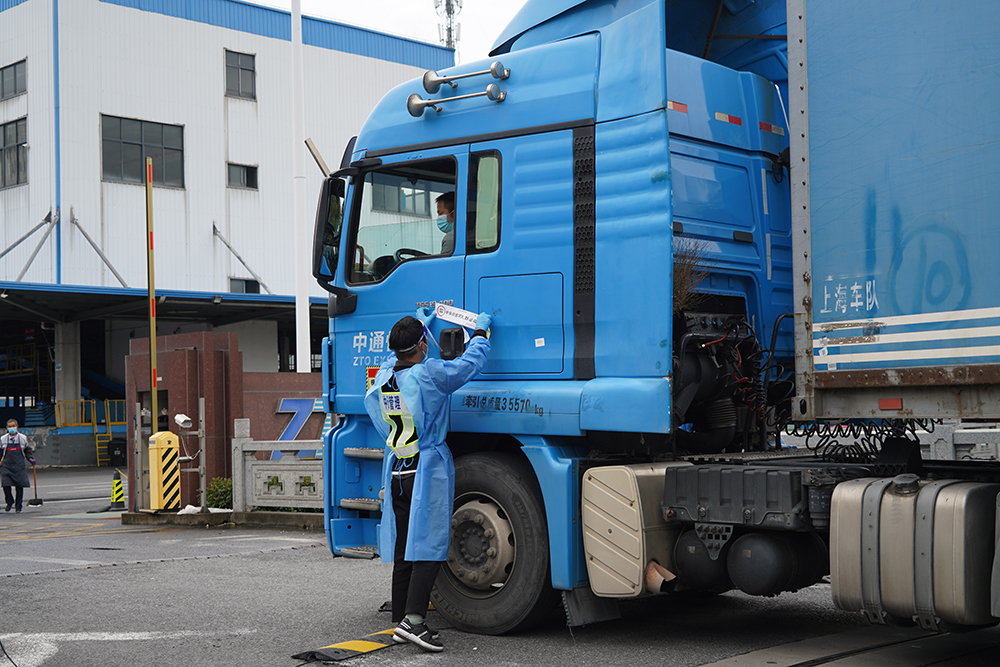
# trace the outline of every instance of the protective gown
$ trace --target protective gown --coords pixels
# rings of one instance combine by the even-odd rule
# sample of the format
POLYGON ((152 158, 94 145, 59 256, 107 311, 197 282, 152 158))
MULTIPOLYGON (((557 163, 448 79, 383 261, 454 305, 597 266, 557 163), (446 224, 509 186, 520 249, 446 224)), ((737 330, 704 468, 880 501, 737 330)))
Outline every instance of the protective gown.
MULTIPOLYGON (((406 561, 445 561, 448 554, 454 496, 454 461, 445 440, 449 424, 450 408, 449 396, 478 374, 486 362, 490 347, 489 340, 481 335, 470 339, 466 351, 454 360, 427 359, 422 363, 395 372, 400 392, 412 415, 419 446, 419 461, 415 475, 405 555, 406 561)), ((384 441, 390 433, 390 426, 382 417, 378 392, 392 375, 397 359, 395 354, 390 354, 380 368, 365 398, 365 406, 374 426, 384 441)), ((380 552, 383 562, 391 562, 396 539, 395 522, 391 499, 387 497, 383 502, 380 542, 380 552)), ((383 486, 389 494, 391 472, 397 456, 388 448, 383 467, 383 486)))

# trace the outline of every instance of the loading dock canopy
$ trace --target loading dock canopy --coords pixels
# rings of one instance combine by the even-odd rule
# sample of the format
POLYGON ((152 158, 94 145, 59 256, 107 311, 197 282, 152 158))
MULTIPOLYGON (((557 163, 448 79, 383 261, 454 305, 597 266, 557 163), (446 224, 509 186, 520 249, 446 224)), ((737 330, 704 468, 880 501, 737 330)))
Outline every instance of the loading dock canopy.
MULTIPOLYGON (((88 286, 41 284, 0 281, 0 321, 34 319, 56 323, 69 323, 86 320, 141 320, 148 317, 148 291, 144 289, 92 287, 88 286)), ((295 298, 289 295, 251 294, 220 292, 202 292, 167 290, 156 290, 156 316, 158 321, 209 323, 213 326, 223 326, 251 320, 269 320, 291 325, 295 324, 295 298)), ((320 323, 325 332, 327 299, 321 297, 310 297, 310 318, 313 327, 320 323)))

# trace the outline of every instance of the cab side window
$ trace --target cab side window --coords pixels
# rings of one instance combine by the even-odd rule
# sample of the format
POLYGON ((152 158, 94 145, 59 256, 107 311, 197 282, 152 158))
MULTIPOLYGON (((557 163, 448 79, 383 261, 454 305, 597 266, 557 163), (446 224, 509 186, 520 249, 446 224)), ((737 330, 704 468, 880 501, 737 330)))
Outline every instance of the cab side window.
POLYGON ((473 154, 470 159, 469 195, 468 210, 468 254, 489 252, 499 247, 500 239, 501 189, 501 157, 498 151, 486 151, 473 154))
POLYGON ((454 248, 454 205, 457 180, 457 164, 454 158, 446 158, 388 165, 366 174, 363 181, 355 241, 349 269, 349 282, 353 284, 382 281, 401 261, 428 256, 452 255, 454 248), (442 203, 450 200, 450 207, 445 214, 442 203))

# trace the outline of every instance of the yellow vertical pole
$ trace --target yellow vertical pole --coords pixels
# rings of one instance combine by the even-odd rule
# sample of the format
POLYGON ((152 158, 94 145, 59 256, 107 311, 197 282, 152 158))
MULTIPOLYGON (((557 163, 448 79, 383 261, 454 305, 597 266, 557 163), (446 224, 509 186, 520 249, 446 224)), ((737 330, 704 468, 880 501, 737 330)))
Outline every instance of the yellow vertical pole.
POLYGON ((157 432, 158 426, 157 375, 156 348, 156 326, 154 270, 153 223, 152 194, 152 159, 148 156, 145 161, 146 207, 147 234, 148 238, 147 242, 149 313, 150 384, 151 388, 151 434, 157 432))

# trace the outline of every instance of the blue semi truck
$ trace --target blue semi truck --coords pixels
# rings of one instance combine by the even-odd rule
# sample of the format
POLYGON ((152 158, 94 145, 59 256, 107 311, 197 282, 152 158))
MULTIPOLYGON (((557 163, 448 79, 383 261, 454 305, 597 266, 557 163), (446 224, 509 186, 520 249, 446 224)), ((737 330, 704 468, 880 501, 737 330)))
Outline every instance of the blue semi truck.
MULTIPOLYGON (((959 11, 942 2, 787 0, 530 0, 497 39, 489 59, 427 74, 391 90, 374 109, 320 192, 312 272, 329 294, 330 331, 323 348, 324 399, 339 421, 325 441, 326 528, 333 554, 370 558, 378 552, 383 451, 362 399, 384 357, 391 324, 423 305, 444 304, 493 315, 492 352, 482 374, 452 397, 448 442, 457 463, 451 554, 436 583, 433 604, 456 627, 482 633, 510 633, 546 618, 561 599, 570 625, 614 618, 619 599, 655 594, 643 576, 651 561, 677 574, 677 589, 774 595, 832 578, 834 603, 878 623, 915 622, 930 629, 995 624, 1000 616, 1000 569, 994 569, 1000 467, 995 463, 922 460, 914 433, 942 418, 1000 419, 1000 300, 990 274, 996 259, 1000 125, 997 120, 1000 5, 979 0, 959 11), (438 201, 453 196, 456 226, 438 225, 438 201), (804 437, 797 448, 784 442, 791 432, 804 437)), ((432 354, 451 359, 464 349, 462 330, 437 319, 432 354)))

